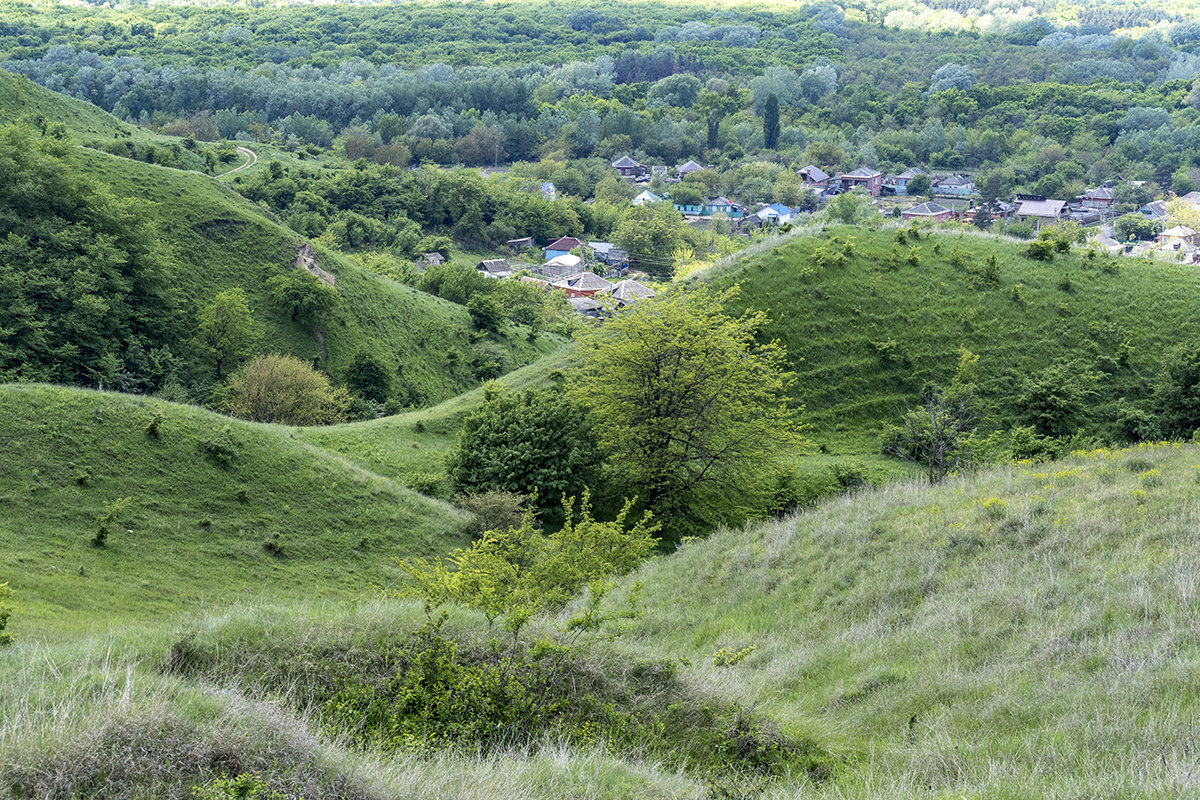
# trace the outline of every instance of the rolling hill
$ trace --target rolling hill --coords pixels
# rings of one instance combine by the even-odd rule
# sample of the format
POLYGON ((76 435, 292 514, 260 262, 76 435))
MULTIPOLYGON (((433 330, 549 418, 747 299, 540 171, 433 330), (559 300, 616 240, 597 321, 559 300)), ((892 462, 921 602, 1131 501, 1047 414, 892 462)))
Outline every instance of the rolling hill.
MULTIPOLYGON (((324 366, 337 381, 359 350, 375 354, 395 375, 396 390, 405 400, 419 404, 435 403, 477 385, 477 351, 480 344, 465 308, 383 278, 314 243, 316 266, 333 276, 340 303, 315 324, 292 321, 287 314, 273 308, 266 281, 292 270, 306 239, 274 220, 268 212, 238 195, 221 182, 204 175, 123 158, 83 146, 55 146, 42 158, 63 172, 64 183, 104 187, 98 205, 110 196, 118 202, 137 201, 137 217, 150 222, 155 243, 153 255, 145 258, 153 272, 155 299, 165 310, 142 326, 150 328, 146 350, 164 346, 186 363, 175 371, 181 381, 204 383, 204 371, 192 353, 190 342, 196 313, 221 290, 243 288, 262 333, 260 352, 283 351, 324 366)), ((77 141, 87 143, 85 136, 134 135, 135 129, 86 104, 53 93, 6 73, 0 75, 0 120, 42 120, 62 122, 77 141)), ((558 337, 543 335, 531 344, 521 329, 485 336, 489 348, 498 348, 508 368, 525 364, 562 345, 558 337)), ((23 232, 45 222, 35 216, 20 220, 23 232)), ((38 312, 69 314, 69 309, 44 304, 38 312)), ((82 216, 106 213, 99 208, 67 211, 82 216)), ((135 292, 123 301, 135 306, 145 300, 135 292)), ((101 295, 100 302, 114 305, 118 300, 101 295)), ((8 276, 19 286, 23 275, 8 276)), ((34 146, 19 140, 13 148, 34 146)))
POLYGON ((1193 266, 1088 253, 1084 245, 1047 263, 1026 257, 1019 242, 944 230, 930 232, 916 239, 904 231, 837 227, 789 238, 777 246, 712 269, 698 278, 722 287, 737 284, 742 291, 731 311, 764 310, 771 317, 762 334, 785 344, 798 379, 796 393, 814 441, 831 453, 864 454, 878 452, 880 428, 917 403, 926 387, 954 383, 963 351, 979 357, 963 377, 974 386, 980 428, 986 431, 1045 424, 1059 429, 1039 433, 1079 433, 1118 442, 1136 434, 1137 412, 1153 411, 1152 390, 1167 350, 1180 342, 1200 342, 1200 321, 1193 311, 1200 298, 1200 273, 1193 266), (1051 396, 1070 381, 1081 393, 1075 401, 1051 396))
POLYGON ((6 557, 2 576, 22 597, 23 619, 13 623, 18 634, 69 633, 139 623, 239 597, 355 597, 396 576, 394 556, 441 553, 462 541, 464 513, 296 439, 293 429, 241 422, 192 407, 128 395, 34 385, 0 385, 0 509, 0 549, 6 557), (101 548, 92 541, 102 526, 109 532, 101 548))
MULTIPOLYGON (((178 797, 215 775, 252 770, 275 788, 299 797, 626 797, 773 797, 970 798, 1184 797, 1194 791, 1193 727, 1200 634, 1194 623, 1199 543, 1194 534, 1198 453, 1193 446, 1166 445, 1082 452, 1061 462, 1004 466, 932 487, 913 480, 834 499, 800 515, 720 533, 649 561, 612 600, 619 606, 638 585, 643 616, 624 625, 618 637, 589 651, 590 666, 627 687, 610 708, 615 713, 640 692, 672 685, 653 665, 677 664, 680 696, 662 691, 660 709, 742 707, 831 759, 823 773, 727 781, 591 739, 556 739, 500 754, 379 752, 348 747, 304 711, 306 687, 372 667, 405 630, 420 629, 425 616, 414 604, 385 600, 346 605, 287 604, 218 610, 191 624, 50 649, 20 644, 0 653, 0 673, 9 692, 0 697, 0 792, 128 797, 152 787, 157 796, 178 797), (291 677, 277 685, 248 679, 274 672, 291 677)), ((474 615, 453 611, 443 629, 465 647, 487 652, 497 633, 474 615)))

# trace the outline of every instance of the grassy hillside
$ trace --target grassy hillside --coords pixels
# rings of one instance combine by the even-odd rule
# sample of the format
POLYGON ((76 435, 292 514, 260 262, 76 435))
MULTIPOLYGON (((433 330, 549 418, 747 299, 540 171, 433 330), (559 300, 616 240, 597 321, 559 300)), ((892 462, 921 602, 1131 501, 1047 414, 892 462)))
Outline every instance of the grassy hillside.
POLYGON ((1082 453, 1059 463, 1011 465, 932 488, 915 481, 840 499, 798 517, 717 535, 650 564, 634 578, 643 586, 647 613, 633 628, 642 656, 687 656, 695 682, 758 706, 783 724, 810 731, 846 759, 841 779, 804 796, 893 798, 930 797, 1004 798, 1183 797, 1195 791, 1194 726, 1200 630, 1195 623, 1200 542, 1195 535, 1200 456, 1193 447, 1164 446, 1082 453), (751 654, 736 667, 717 667, 706 654, 753 647, 751 654))
POLYGON ((975 379, 982 429, 991 430, 1032 423, 1020 396, 1026 379, 1050 376, 1059 365, 1067 375, 1081 376, 1089 395, 1063 427, 1123 439, 1129 407, 1147 408, 1164 350, 1179 342, 1200 340, 1200 319, 1192 312, 1200 296, 1200 273, 1194 267, 1137 259, 1087 258, 1081 248, 1048 264, 1021 256, 1019 243, 944 231, 897 243, 896 231, 833 227, 823 234, 794 237, 764 253, 747 257, 701 277, 721 286, 739 284, 742 294, 735 312, 761 308, 771 315, 764 334, 785 343, 798 376, 797 397, 804 404, 811 437, 831 452, 872 452, 878 449, 877 432, 884 421, 896 421, 929 384, 948 385, 956 376, 961 348, 979 356, 975 379), (995 281, 986 276, 989 257, 995 260, 995 281))
POLYGON ((164 136, 121 121, 94 105, 47 89, 23 77, 0 69, 0 124, 23 123, 39 128, 43 121, 61 123, 74 140, 88 148, 103 148, 124 140, 135 145, 150 145, 172 149, 172 158, 177 158, 184 169, 202 170, 204 166, 203 156, 182 147, 182 140, 177 137, 164 136))
MULTIPOLYGON (((1200 547, 1193 504, 1200 459, 1194 447, 1144 447, 1087 453, 1053 464, 1016 464, 932 487, 914 481, 841 498, 791 518, 719 534, 652 561, 634 575, 645 614, 589 656, 594 668, 625 689, 611 708, 617 710, 655 690, 665 708, 706 709, 742 704, 786 734, 833 756, 824 776, 715 781, 651 750, 643 757, 596 742, 562 741, 504 754, 357 751, 328 736, 320 721, 299 711, 308 692, 375 664, 402 632, 420 626, 423 614, 412 604, 383 601, 340 606, 276 605, 217 612, 183 628, 49 649, 19 644, 0 652, 0 793, 183 797, 190 786, 216 775, 251 769, 297 797, 564 797, 695 798, 713 797, 974 798, 1184 797, 1194 791, 1193 728, 1200 632, 1194 622, 1200 547), (678 685, 649 670, 668 661, 678 665, 678 685), (275 682, 237 681, 238 676, 274 676, 275 682), (719 651, 742 655, 718 667, 719 651)), ((445 631, 484 652, 497 633, 473 615, 452 612, 445 631)))
MULTIPOLYGON (((174 257, 169 269, 174 294, 184 309, 201 307, 218 292, 235 286, 245 289, 266 336, 260 350, 282 350, 312 361, 321 357, 315 330, 273 310, 264 284, 269 277, 289 271, 304 238, 269 218, 268 213, 208 177, 144 164, 89 151, 81 151, 75 162, 81 173, 103 182, 115 195, 147 198, 155 204, 160 230, 174 257)), ((377 354, 398 374, 400 383, 423 402, 438 402, 478 383, 472 371, 473 330, 465 308, 377 276, 342 256, 317 248, 317 265, 336 276, 340 304, 321 324, 329 370, 336 380, 360 348, 377 354), (464 353, 458 365, 444 367, 445 355, 453 347, 464 353)), ((521 331, 491 337, 508 353, 513 366, 527 362, 561 345, 557 338, 544 335, 532 346, 521 331)))
POLYGON ((124 395, 30 385, 0 387, 0 544, 5 557, 0 582, 10 582, 21 598, 22 615, 12 624, 17 635, 69 632, 139 622, 239 597, 351 597, 371 592, 374 584, 395 578, 394 556, 441 552, 461 541, 462 513, 297 440, 290 429, 238 422, 195 408, 124 395), (109 533, 103 549, 92 543, 104 517, 125 498, 128 503, 106 524, 109 533))
MULTIPOLYGON (((196 311, 226 288, 244 288, 263 333, 262 352, 281 350, 318 363, 323 358, 336 381, 360 349, 375 353, 396 375, 396 390, 403 400, 433 404, 478 384, 475 362, 482 346, 489 362, 498 347, 507 370, 528 363, 562 344, 555 336, 543 335, 532 345, 521 329, 478 338, 464 308, 381 277, 332 252, 316 248, 317 265, 336 277, 340 304, 315 326, 291 321, 286 314, 272 307, 265 285, 269 278, 290 271, 304 238, 277 222, 270 214, 211 177, 110 155, 84 146, 68 149, 64 168, 78 180, 94 182, 116 198, 133 198, 150 203, 141 215, 154 221, 159 245, 156 267, 174 311, 170 323, 163 323, 155 345, 166 344, 176 356, 189 356, 196 311), (459 357, 450 361, 446 354, 456 350, 459 357)), ((0 72, 0 121, 63 122, 77 142, 88 143, 91 136, 140 136, 144 134, 91 106, 50 92, 13 75, 0 72)), ((197 367, 191 379, 203 381, 205 371, 197 367)))
MULTIPOLYGON (((343 456, 366 469, 387 477, 403 481, 418 473, 426 475, 443 475, 446 455, 456 442, 463 419, 483 403, 483 388, 476 388, 432 407, 369 421, 330 426, 295 428, 294 434, 298 439, 343 456)), ((494 382, 504 390, 519 391, 547 383, 553 371, 566 368, 570 362, 571 348, 566 347, 556 353, 501 377, 494 382)))

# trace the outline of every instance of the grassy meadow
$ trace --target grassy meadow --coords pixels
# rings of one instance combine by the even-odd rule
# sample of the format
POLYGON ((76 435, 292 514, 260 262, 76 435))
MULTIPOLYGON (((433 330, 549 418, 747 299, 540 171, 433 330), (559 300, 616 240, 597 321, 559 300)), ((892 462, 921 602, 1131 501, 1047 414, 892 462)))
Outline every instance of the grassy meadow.
MULTIPOLYGON (((1166 445, 1082 452, 1056 463, 1007 465, 932 487, 914 480, 832 499, 807 512, 684 543, 677 553, 653 558, 610 601, 622 605, 637 584, 643 615, 584 652, 585 665, 625 683, 614 709, 637 698, 652 709, 657 696, 670 708, 740 707, 823 757, 824 772, 722 779, 646 748, 630 751, 572 737, 534 741, 502 753, 381 751, 354 747, 331 731, 308 693, 312 680, 373 664, 402 632, 420 627, 424 614, 415 604, 376 596, 349 603, 243 603, 132 634, 121 631, 46 647, 28 637, 0 653, 0 791, 15 796, 184 797, 191 786, 223 771, 255 770, 274 787, 298 797, 558 797, 971 798, 1188 797, 1195 789, 1194 727, 1199 629, 1195 624, 1200 546, 1195 537, 1200 456, 1193 446, 1166 445), (634 692, 650 664, 675 664, 677 694, 641 696, 634 692)), ((477 615, 454 611, 444 630, 464 647, 483 647, 496 633, 477 615)))
POLYGON ((393 556, 438 554, 462 542, 465 513, 297 439, 292 429, 234 420, 197 408, 126 395, 30 385, 0 386, 0 509, 0 548, 8 565, 2 577, 19 593, 22 611, 10 625, 18 638, 57 636, 151 622, 240 597, 293 598, 353 598, 397 577, 393 556), (101 525, 109 531, 101 548, 93 542, 101 525))

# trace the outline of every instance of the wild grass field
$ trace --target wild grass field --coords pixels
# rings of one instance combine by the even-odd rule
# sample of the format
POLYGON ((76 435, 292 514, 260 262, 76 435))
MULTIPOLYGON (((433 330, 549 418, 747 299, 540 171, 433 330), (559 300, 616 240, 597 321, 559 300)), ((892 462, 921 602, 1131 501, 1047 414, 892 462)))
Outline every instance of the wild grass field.
POLYGON ((22 611, 10 627, 19 638, 55 637, 155 621, 210 604, 225 604, 238 597, 351 598, 374 592, 373 586, 396 579, 395 556, 440 554, 463 541, 464 512, 418 494, 402 484, 300 441, 290 428, 241 422, 196 408, 128 395, 32 385, 0 386, 0 510, 0 552, 4 552, 3 580, 19 593, 22 611), (99 546, 95 539, 102 526, 108 532, 99 546))
MULTIPOLYGON (((560 797, 1183 798, 1196 792, 1195 727, 1200 630, 1195 623, 1200 546, 1195 537, 1200 458, 1193 446, 1165 445, 1081 452, 1057 463, 1005 465, 932 487, 915 480, 839 497, 795 516, 727 531, 651 560, 610 601, 621 605, 639 585, 643 615, 583 652, 583 664, 626 683, 614 709, 632 702, 751 708, 757 719, 822 755, 823 771, 720 779, 646 747, 634 751, 576 737, 537 739, 500 753, 395 751, 355 748, 327 725, 334 711, 308 702, 313 681, 377 664, 392 641, 421 625, 425 614, 411 601, 367 598, 356 603, 254 603, 178 618, 166 625, 46 646, 28 633, 0 654, 0 786, 11 796, 178 797, 215 775, 253 769, 273 787, 298 797, 560 797), (675 664, 678 694, 638 695, 648 665, 675 664)), ((452 610, 443 631, 464 647, 486 647, 497 634, 476 615, 452 610)))

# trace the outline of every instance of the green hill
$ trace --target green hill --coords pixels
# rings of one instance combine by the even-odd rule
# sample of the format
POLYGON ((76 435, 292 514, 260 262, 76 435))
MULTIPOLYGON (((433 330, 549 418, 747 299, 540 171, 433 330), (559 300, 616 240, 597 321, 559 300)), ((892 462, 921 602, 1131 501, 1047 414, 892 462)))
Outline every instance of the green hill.
POLYGON ((1082 245, 1048 263, 1023 256, 1020 243, 942 230, 897 243, 897 231, 836 227, 819 234, 796 236, 761 254, 746 256, 701 278, 720 286, 739 284, 742 293, 734 312, 765 309, 771 317, 763 332, 787 346, 798 379, 796 392, 813 439, 830 453, 877 453, 882 423, 897 421, 929 385, 946 386, 955 380, 962 349, 979 356, 973 379, 982 430, 1005 430, 1016 424, 1046 426, 1042 433, 1069 434, 1076 431, 1120 442, 1137 433, 1138 412, 1152 412, 1151 389, 1160 371, 1164 351, 1177 343, 1200 340, 1200 320, 1193 311, 1200 298, 1200 272, 1188 265, 1088 254, 1082 245), (1080 395, 1073 400, 1065 390, 1064 377, 1080 395))
MULTIPOLYGON (((1195 564, 1200 557, 1191 510, 1200 459, 1194 446, 1143 447, 1082 453, 1055 464, 1014 464, 931 487, 915 480, 836 499, 799 515, 690 542, 634 573, 644 614, 590 654, 589 686, 605 678, 621 688, 608 710, 615 715, 637 700, 644 715, 687 712, 667 734, 687 738, 715 709, 738 705, 830 758, 828 770, 765 781, 750 774, 731 780, 709 778, 652 749, 641 756, 598 738, 561 740, 501 755, 384 753, 348 747, 300 709, 308 692, 394 666, 381 655, 423 622, 419 607, 390 600, 339 606, 281 605, 217 612, 177 633, 162 630, 57 649, 18 644, 0 653, 0 731, 0 794, 121 797, 141 791, 174 798, 215 775, 251 770, 296 796, 414 797, 709 797, 972 798, 1185 797, 1194 789, 1193 721, 1198 710, 1195 564), (678 682, 657 668, 677 664, 678 682)), ((498 647, 497 632, 472 614, 452 613, 444 629, 476 654, 498 647)))
POLYGON ((694 679, 760 708, 786 725, 808 731, 844 757, 843 775, 814 796, 890 798, 1183 797, 1195 790, 1190 734, 1198 708, 1195 564, 1200 555, 1193 517, 1200 452, 1176 445, 1086 452, 1056 463, 1009 465, 933 488, 914 482, 841 498, 794 518, 720 534, 646 566, 635 578, 644 588, 646 616, 635 625, 638 655, 687 656, 694 661, 694 679), (734 668, 716 667, 704 653, 755 648, 734 668))
POLYGON ((178 137, 165 136, 122 121, 90 103, 57 93, 39 85, 22 76, 0 69, 0 123, 9 124, 20 123, 39 128, 48 123, 60 123, 76 142, 91 149, 107 149, 128 144, 137 147, 151 146, 170 150, 171 161, 184 169, 201 170, 206 162, 198 151, 189 151, 178 137))
MULTIPOLYGON (((335 278, 340 304, 314 324, 294 321, 272 305, 266 281, 291 270, 306 240, 218 181, 198 173, 149 164, 66 143, 34 128, 31 134, 12 134, 0 146, 2 158, 12 161, 13 181, 3 188, 9 205, 0 223, 30 246, 6 255, 8 286, 0 287, 7 304, 0 326, 7 345, 22 357, 0 368, 12 378, 97 384, 89 371, 107 372, 106 386, 121 379, 135 388, 154 389, 172 380, 203 388, 212 377, 190 344, 197 311, 223 289, 244 288, 262 334, 261 352, 282 351, 322 364, 337 381, 358 351, 373 352, 393 373, 396 399, 423 404, 438 402, 478 384, 483 370, 510 369, 532 361, 562 344, 558 338, 544 334, 531 344, 521 329, 477 338, 465 308, 380 277, 344 257, 315 245, 316 266, 335 278), (118 251, 105 250, 109 235, 117 235, 118 251), (67 200, 41 202, 38 198, 66 195, 67 200), (71 369, 54 369, 63 359, 72 360, 71 369)), ((63 122, 80 143, 87 135, 131 135, 132 128, 85 104, 54 94, 7 73, 0 73, 0 120, 63 122)))
POLYGON ((296 439, 291 429, 236 421, 196 408, 118 394, 31 385, 0 385, 0 547, 5 564, 1 579, 20 592, 23 614, 13 625, 19 635, 75 631, 147 621, 208 603, 226 603, 237 597, 355 597, 396 576, 393 556, 440 553, 461 540, 463 513, 296 439), (102 548, 92 542, 102 524, 109 532, 102 548), (121 508, 108 523, 101 520, 115 507, 121 508))
MULTIPOLYGON (((428 485, 430 479, 444 475, 446 456, 455 443, 464 418, 483 403, 483 388, 476 388, 432 407, 367 421, 336 425, 295 428, 294 435, 300 440, 341 455, 364 468, 385 476, 403 481, 419 473, 423 484, 428 485)), ((572 349, 567 347, 534 363, 508 373, 494 382, 504 390, 519 391, 548 383, 552 371, 567 368, 572 349)))

